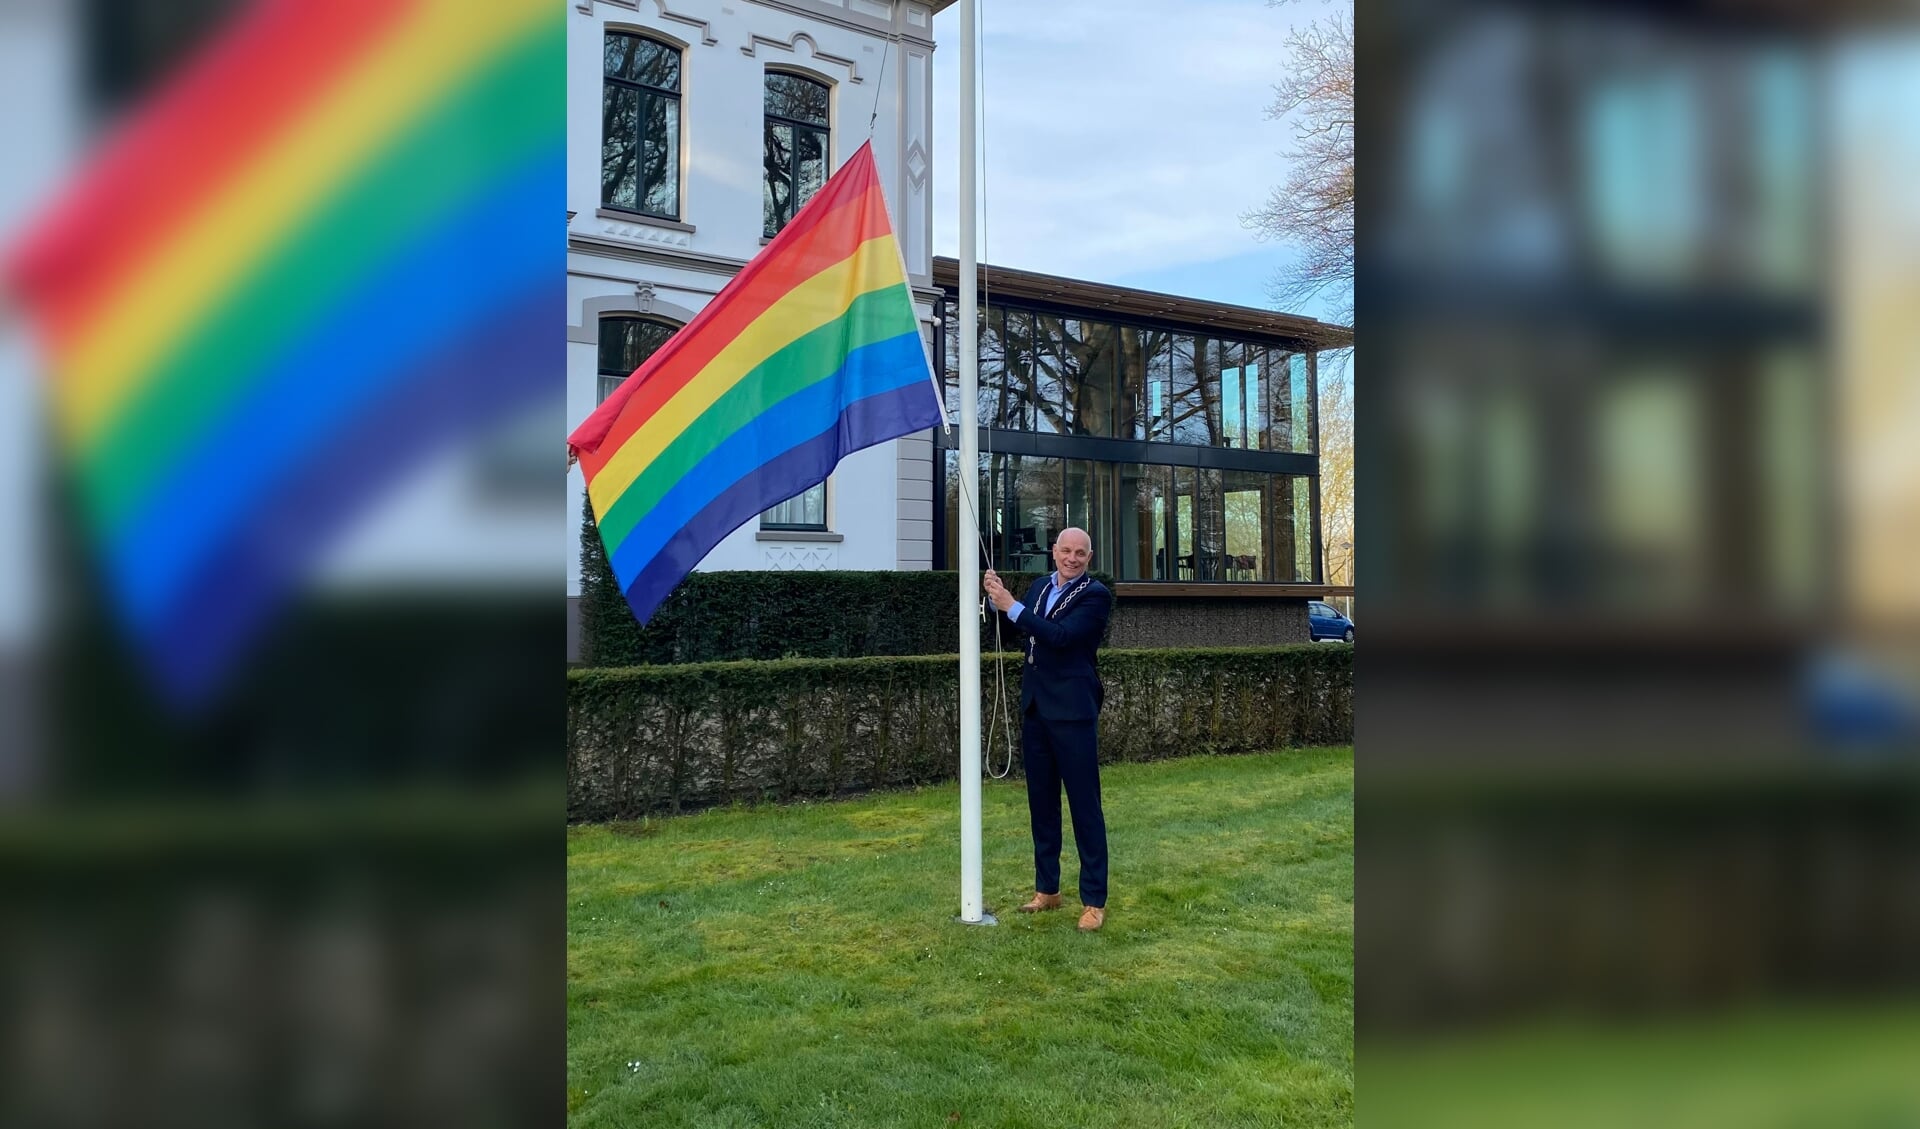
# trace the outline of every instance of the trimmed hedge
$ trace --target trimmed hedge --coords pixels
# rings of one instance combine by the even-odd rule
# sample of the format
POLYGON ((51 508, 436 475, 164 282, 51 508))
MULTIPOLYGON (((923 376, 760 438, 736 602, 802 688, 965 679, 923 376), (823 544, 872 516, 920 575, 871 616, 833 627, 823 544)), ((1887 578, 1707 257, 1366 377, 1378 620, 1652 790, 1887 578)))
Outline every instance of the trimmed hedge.
MULTIPOLYGON (((958 652, 957 571, 719 571, 691 573, 659 607, 644 628, 635 620, 611 572, 589 509, 582 524, 582 657, 586 666, 599 667, 796 658, 847 658, 861 656, 952 655, 958 652)), ((1013 592, 1020 593, 1039 573, 1007 572, 1001 575, 1013 592)), ((991 623, 983 624, 982 647, 992 651, 994 639, 991 623)), ((1096 570, 1093 575, 1112 589, 1113 578, 1096 570)))
MULTIPOLYGON (((568 811, 571 820, 609 820, 732 802, 818 797, 955 779, 957 767, 959 670, 955 655, 828 660, 795 660, 576 670, 569 673, 568 811)), ((1102 763, 1151 760, 1175 755, 1251 752, 1292 745, 1344 744, 1352 741, 1352 647, 1340 643, 1275 647, 1103 652, 1098 663, 1107 693, 1100 726, 1102 763)), ((1020 663, 1016 656, 983 658, 983 735, 995 716, 996 665, 1002 670, 1018 766, 1020 663)), ((985 755, 997 764, 1007 753, 999 733, 985 755)))

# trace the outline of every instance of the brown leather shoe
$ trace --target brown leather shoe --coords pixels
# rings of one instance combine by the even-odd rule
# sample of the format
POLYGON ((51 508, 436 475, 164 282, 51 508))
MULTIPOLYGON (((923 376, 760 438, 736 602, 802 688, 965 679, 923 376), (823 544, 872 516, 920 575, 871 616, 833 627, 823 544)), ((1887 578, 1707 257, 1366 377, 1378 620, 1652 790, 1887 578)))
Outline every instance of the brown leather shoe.
POLYGON ((1056 909, 1062 907, 1062 897, 1058 894, 1046 894, 1036 892, 1032 900, 1016 908, 1019 913, 1034 913, 1046 910, 1056 909))
POLYGON ((1104 925, 1104 907, 1086 907, 1083 912, 1078 923, 1078 930, 1090 932, 1099 930, 1104 925))

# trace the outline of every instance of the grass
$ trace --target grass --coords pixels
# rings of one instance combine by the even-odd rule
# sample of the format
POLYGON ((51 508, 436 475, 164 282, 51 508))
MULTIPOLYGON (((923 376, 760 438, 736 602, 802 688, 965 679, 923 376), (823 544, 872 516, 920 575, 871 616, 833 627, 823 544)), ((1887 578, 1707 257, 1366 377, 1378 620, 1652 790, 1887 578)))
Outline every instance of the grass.
POLYGON ((1644 1129, 1797 1129, 1815 1126, 1856 1126, 1871 1129, 1920 1126, 1920 1002, 1909 997, 1863 1004, 1758 1004, 1714 1014, 1613 1021, 1534 1019, 1497 1029, 1421 1039, 1367 1040, 1363 1053, 1362 1124, 1372 1129, 1529 1129, 1536 1126, 1583 1129, 1628 1125, 1644 1129))
POLYGON ((1071 829, 1062 866, 1067 908, 1031 917, 1011 912, 1031 892, 1031 852, 1022 784, 987 781, 983 801, 986 904, 998 927, 960 926, 957 785, 810 805, 732 809, 642 823, 572 827, 569 834, 568 1107, 573 1126, 822 1126, 1193 1127, 1349 1125, 1352 1113, 1352 754, 1344 749, 1178 760, 1103 769, 1112 874, 1106 929, 1080 935, 1071 829))

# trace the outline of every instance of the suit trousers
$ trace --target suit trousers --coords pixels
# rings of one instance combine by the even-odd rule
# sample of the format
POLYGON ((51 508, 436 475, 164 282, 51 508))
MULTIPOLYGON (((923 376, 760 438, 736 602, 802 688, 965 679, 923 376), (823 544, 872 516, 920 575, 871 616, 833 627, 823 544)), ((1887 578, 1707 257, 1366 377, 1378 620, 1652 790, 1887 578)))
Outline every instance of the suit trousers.
POLYGON ((1079 889, 1083 906, 1105 907, 1108 878, 1108 853, 1098 768, 1095 721, 1054 721, 1041 718, 1031 706, 1023 718, 1022 751, 1035 856, 1035 888, 1038 893, 1055 894, 1060 891, 1062 839, 1060 792, 1065 787, 1080 862, 1079 889))

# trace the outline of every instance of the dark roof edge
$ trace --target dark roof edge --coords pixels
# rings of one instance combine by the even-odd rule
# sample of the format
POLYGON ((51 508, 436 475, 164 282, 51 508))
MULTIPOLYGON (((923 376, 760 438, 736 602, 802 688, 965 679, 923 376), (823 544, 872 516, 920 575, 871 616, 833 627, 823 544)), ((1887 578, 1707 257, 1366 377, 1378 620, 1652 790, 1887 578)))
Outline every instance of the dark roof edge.
MULTIPOLYGON (((1340 348, 1353 345, 1353 329, 1302 316, 984 264, 980 265, 981 276, 992 293, 1143 318, 1305 341, 1322 348, 1340 348)), ((936 286, 957 290, 960 264, 953 257, 933 256, 931 274, 936 286)))

